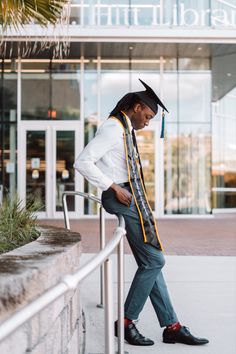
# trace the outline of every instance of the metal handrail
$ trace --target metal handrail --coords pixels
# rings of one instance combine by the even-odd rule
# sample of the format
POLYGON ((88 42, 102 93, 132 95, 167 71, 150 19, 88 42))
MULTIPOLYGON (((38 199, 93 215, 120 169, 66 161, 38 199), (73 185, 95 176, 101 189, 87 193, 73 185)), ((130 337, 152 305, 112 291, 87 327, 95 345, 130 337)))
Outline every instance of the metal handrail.
POLYGON ((101 204, 101 200, 97 197, 92 194, 85 193, 76 191, 65 191, 64 193, 63 191, 62 198, 63 210, 65 223, 65 227, 68 229, 70 229, 70 224, 69 220, 68 211, 66 200, 67 196, 69 195, 80 196, 86 199, 92 200, 98 203, 99 204, 101 204))
MULTIPOLYGON (((77 288, 78 284, 104 262, 105 274, 105 354, 115 354, 114 345, 113 320, 113 312, 112 279, 112 262, 109 257, 116 247, 118 250, 118 304, 118 354, 124 354, 124 329, 123 320, 124 316, 123 301, 123 285, 124 281, 123 274, 123 246, 123 237, 126 233, 125 228, 125 223, 123 217, 119 215, 119 226, 115 229, 113 237, 100 252, 73 274, 65 275, 59 283, 47 291, 37 299, 32 302, 14 314, 8 319, 3 322, 0 327, 0 342, 40 311, 66 293, 77 288)), ((83 195, 83 197, 89 197, 84 195, 83 195)))
MULTIPOLYGON (((118 274, 118 354, 124 354, 124 325, 123 327, 124 310, 124 245, 123 238, 119 244, 117 249, 118 251, 118 260, 117 264, 118 274)), ((62 194, 63 214, 64 212, 65 228, 70 229, 69 217, 67 203, 67 196, 70 195, 78 196, 82 197, 86 199, 92 200, 100 204, 100 208, 99 212, 100 216, 100 252, 105 246, 105 225, 104 212, 102 204, 100 199, 92 194, 82 192, 74 191, 66 191, 62 194)), ((114 346, 114 343, 109 345, 109 341, 113 341, 112 323, 111 319, 113 315, 108 315, 108 311, 112 308, 112 304, 105 306, 105 320, 106 347, 110 346, 114 346)), ((110 276, 105 267, 105 270, 102 263, 100 269, 100 304, 96 305, 102 309, 104 306, 104 288, 107 292, 107 288, 104 284, 104 272, 105 274, 105 278, 110 276)), ((125 228, 125 224, 124 220, 122 216, 118 217, 119 222, 119 226, 125 228)), ((111 287, 109 293, 105 294, 108 298, 111 291, 111 287)), ((106 281, 111 284, 111 279, 106 281)))
MULTIPOLYGON (((100 199, 92 194, 84 193, 85 192, 71 191, 64 191, 62 195, 62 201, 64 217, 65 224, 65 228, 69 230, 70 230, 70 226, 68 210, 67 203, 67 196, 79 196, 89 200, 92 200, 100 204, 99 212, 100 218, 100 250, 104 248, 105 246, 105 228, 104 211, 100 199)), ((100 302, 101 303, 97 304, 97 307, 102 308, 104 307, 104 269, 103 265, 101 265, 100 272, 100 302)))

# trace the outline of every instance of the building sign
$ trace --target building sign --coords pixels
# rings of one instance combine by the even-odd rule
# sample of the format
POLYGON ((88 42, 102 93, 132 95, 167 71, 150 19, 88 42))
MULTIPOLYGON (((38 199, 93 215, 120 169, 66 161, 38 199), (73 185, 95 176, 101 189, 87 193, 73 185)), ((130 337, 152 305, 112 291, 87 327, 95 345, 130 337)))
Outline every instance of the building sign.
POLYGON ((78 8, 80 8, 80 21, 83 17, 83 25, 106 26, 169 26, 211 26, 236 27, 236 0, 218 0, 193 2, 193 6, 187 4, 183 1, 167 1, 161 0, 157 1, 155 5, 147 0, 143 0, 143 4, 136 4, 132 0, 130 5, 118 0, 113 3, 102 3, 99 0, 88 3, 71 5, 71 24, 77 24, 76 17, 78 17, 78 8))

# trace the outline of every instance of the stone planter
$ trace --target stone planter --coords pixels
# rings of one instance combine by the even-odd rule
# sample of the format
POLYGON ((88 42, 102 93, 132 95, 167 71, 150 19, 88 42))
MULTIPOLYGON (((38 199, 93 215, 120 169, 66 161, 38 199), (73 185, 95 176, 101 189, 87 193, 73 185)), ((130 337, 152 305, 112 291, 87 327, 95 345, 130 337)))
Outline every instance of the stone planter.
MULTIPOLYGON (((41 235, 37 240, 0 256, 0 323, 11 316, 11 315, 42 294, 47 290, 58 283, 63 275, 75 272, 79 266, 81 247, 81 239, 80 234, 59 228, 46 226, 40 226, 39 228, 41 235)), ((81 352, 83 345, 83 318, 80 303, 80 292, 78 287, 77 290, 69 292, 50 305, 18 329, 7 338, 0 343, 0 353, 7 354, 21 354, 25 353, 42 354, 52 354, 63 353, 72 354, 81 352)))

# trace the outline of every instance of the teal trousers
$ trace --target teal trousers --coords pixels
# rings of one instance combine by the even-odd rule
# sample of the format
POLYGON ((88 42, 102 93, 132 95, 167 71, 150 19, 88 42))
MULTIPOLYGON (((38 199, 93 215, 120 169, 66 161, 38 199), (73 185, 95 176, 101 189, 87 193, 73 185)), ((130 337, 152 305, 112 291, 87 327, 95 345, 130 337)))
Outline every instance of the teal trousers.
MULTIPOLYGON (((137 209, 133 199, 129 208, 117 200, 114 191, 110 188, 102 193, 102 204, 106 211, 111 214, 122 215, 125 220, 127 234, 127 238, 138 267, 133 280, 125 302, 125 317, 134 320, 138 319, 141 312, 148 297, 149 296, 161 327, 169 325, 179 321, 173 308, 164 278, 162 273, 162 269, 165 263, 163 252, 148 244, 144 243, 140 221, 137 209)), ((130 187, 125 187, 125 188, 131 192, 130 187)))

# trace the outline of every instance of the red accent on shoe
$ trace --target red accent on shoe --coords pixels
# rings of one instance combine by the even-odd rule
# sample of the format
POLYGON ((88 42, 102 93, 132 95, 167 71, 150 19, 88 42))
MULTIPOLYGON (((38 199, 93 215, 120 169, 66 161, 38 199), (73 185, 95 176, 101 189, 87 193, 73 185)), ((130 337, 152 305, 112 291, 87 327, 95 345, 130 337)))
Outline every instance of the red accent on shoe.
POLYGON ((170 331, 176 331, 180 329, 182 327, 180 323, 179 322, 175 322, 177 323, 174 323, 170 325, 167 326, 167 330, 170 331))
POLYGON ((131 322, 132 324, 132 320, 129 319, 125 317, 124 320, 124 325, 126 329, 131 322))

